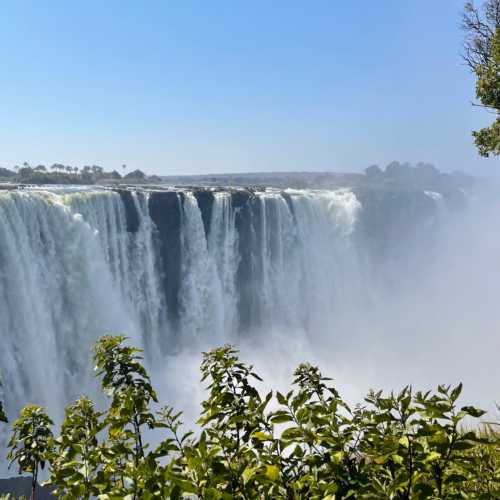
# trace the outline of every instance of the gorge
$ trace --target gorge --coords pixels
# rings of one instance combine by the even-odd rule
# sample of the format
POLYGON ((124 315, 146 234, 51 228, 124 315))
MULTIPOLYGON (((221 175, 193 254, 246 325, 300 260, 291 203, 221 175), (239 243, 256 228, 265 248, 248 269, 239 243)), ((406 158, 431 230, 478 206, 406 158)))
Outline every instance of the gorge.
MULTIPOLYGON (((0 359, 5 403, 11 418, 26 401, 59 409, 82 393, 95 394, 95 381, 89 367, 90 347, 97 337, 107 332, 126 334, 134 344, 142 346, 163 396, 183 406, 196 400, 198 352, 228 342, 257 351, 275 379, 290 373, 296 361, 318 359, 351 390, 399 376, 405 384, 422 375, 444 374, 441 346, 459 364, 476 349, 461 335, 474 323, 478 329, 498 320, 490 296, 499 287, 495 281, 472 317, 465 304, 478 300, 473 274, 484 289, 484 275, 498 270, 498 238, 484 228, 488 217, 476 220, 474 196, 456 188, 442 193, 417 189, 352 189, 308 190, 267 188, 38 187, 0 191, 0 328, 2 332, 0 359), (446 294, 451 287, 459 291, 453 303, 447 301, 446 294), (425 339, 433 337, 437 347, 427 353, 425 339), (471 235, 473 226, 488 240, 484 243, 471 235), (477 268, 466 269, 474 261, 477 268)), ((472 371, 469 379, 483 387, 483 377, 472 371)), ((448 379, 455 382, 453 370, 448 379)))

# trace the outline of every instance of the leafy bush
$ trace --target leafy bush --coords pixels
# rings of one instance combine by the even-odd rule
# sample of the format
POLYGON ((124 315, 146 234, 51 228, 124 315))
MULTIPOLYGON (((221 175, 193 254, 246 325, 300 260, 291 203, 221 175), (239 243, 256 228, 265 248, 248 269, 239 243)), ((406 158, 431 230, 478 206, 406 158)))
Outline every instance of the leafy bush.
POLYGON ((44 469, 47 461, 53 456, 52 451, 52 439, 53 435, 50 428, 53 423, 46 413, 44 408, 31 404, 26 406, 22 409, 19 417, 13 424, 13 430, 9 445, 10 450, 7 458, 18 464, 20 474, 25 472, 32 473, 32 498, 34 498, 37 486, 38 475, 40 469, 44 469))
POLYGON ((304 363, 295 370, 292 389, 286 394, 270 392, 262 396, 252 383, 260 378, 249 365, 241 362, 235 349, 229 345, 204 353, 201 371, 207 390, 196 433, 182 431, 181 415, 168 406, 154 410, 157 399, 138 349, 128 346, 124 337, 105 336, 94 347, 94 357, 102 388, 111 402, 105 413, 97 411, 92 401, 83 397, 67 407, 59 437, 52 438, 49 430, 50 421, 39 407, 29 406, 22 410, 20 419, 14 425, 11 456, 20 463, 20 453, 26 453, 26 435, 33 435, 35 426, 25 427, 24 423, 35 414, 43 417, 43 443, 34 447, 33 459, 50 463, 50 482, 61 498, 140 499, 193 497, 203 499, 322 499, 499 498, 500 465, 499 440, 492 427, 476 426, 466 430, 463 420, 480 418, 485 413, 474 407, 457 405, 463 386, 439 386, 435 392, 414 392, 410 386, 397 393, 370 392, 362 405, 351 408, 316 367, 304 363), (144 441, 144 428, 152 429, 161 434, 160 443, 154 448, 144 441), (272 400, 276 409, 268 409, 272 400))

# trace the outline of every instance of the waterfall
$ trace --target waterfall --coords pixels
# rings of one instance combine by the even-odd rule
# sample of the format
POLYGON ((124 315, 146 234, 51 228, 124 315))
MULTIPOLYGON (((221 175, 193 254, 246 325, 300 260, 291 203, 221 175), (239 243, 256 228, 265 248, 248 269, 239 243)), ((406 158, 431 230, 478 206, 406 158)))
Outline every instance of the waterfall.
POLYGON ((181 337, 184 342, 192 343, 204 336, 206 340, 219 342, 223 339, 225 308, 222 285, 213 254, 209 250, 208 243, 200 209, 194 194, 187 192, 184 201, 182 222, 181 285, 179 290, 181 307, 181 321, 180 325, 181 337))
MULTIPOLYGON (((107 331, 123 331, 137 339, 136 321, 132 312, 125 303, 113 277, 114 262, 111 266, 96 229, 81 214, 73 210, 66 196, 41 191, 1 193, 0 198, 0 320, 2 340, 0 359, 3 380, 6 388, 6 404, 11 412, 18 409, 21 404, 38 401, 60 410, 69 397, 74 397, 87 386, 92 387, 89 365, 89 346, 101 334, 107 331)), ((99 214, 118 224, 111 211, 105 211, 103 200, 94 199, 92 194, 87 201, 80 200, 81 205, 87 202, 95 207, 99 214)), ((79 193, 76 197, 88 197, 79 193)))
POLYGON ((210 231, 208 235, 208 251, 212 260, 216 266, 216 272, 220 285, 220 291, 222 299, 221 305, 223 312, 220 332, 236 332, 238 319, 237 306, 236 274, 240 260, 238 252, 238 236, 235 224, 235 215, 232 206, 230 193, 225 192, 217 192, 214 196, 214 201, 210 231))
MULTIPOLYGON (((278 329, 292 332, 300 330, 308 334, 337 325, 370 300, 371 286, 367 286, 369 267, 383 252, 383 242, 371 238, 369 229, 386 216, 375 211, 373 202, 348 190, 335 191, 218 189, 119 190, 96 188, 71 190, 39 189, 0 192, 0 332, 1 336, 0 365, 8 411, 12 417, 25 402, 48 404, 57 419, 66 403, 84 392, 95 398, 96 386, 90 368, 90 347, 97 337, 107 332, 124 334, 145 350, 147 363, 156 364, 181 349, 200 350, 278 329), (364 202, 372 209, 364 211, 364 202)), ((427 211, 425 220, 432 219, 443 199, 437 195, 422 192, 418 202, 435 204, 436 210, 427 211)))

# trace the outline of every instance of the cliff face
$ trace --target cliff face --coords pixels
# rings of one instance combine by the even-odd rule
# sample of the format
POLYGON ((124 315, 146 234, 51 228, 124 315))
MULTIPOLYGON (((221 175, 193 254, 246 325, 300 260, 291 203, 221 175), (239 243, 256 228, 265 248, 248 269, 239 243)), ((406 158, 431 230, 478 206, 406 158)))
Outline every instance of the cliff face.
POLYGON ((286 190, 266 188, 109 188, 78 189, 27 189, 0 191, 0 329, 3 333, 0 361, 7 408, 12 418, 26 401, 36 401, 60 413, 65 404, 86 391, 91 397, 96 384, 85 357, 96 338, 106 332, 123 333, 145 349, 145 358, 161 363, 186 346, 197 352, 216 345, 252 338, 262 332, 284 331, 313 337, 328 329, 342 335, 351 311, 362 311, 371 304, 373 286, 383 287, 388 279, 397 284, 399 276, 413 277, 421 271, 411 267, 413 257, 423 250, 430 255, 450 212, 460 217, 457 200, 463 198, 458 189, 440 193, 420 189, 366 188, 327 190, 286 190))
POLYGON ((446 197, 439 193, 420 190, 407 189, 403 190, 389 189, 356 189, 355 193, 362 206, 356 231, 359 242, 374 258, 381 259, 397 251, 409 251, 415 238, 424 238, 429 235, 437 221, 438 216, 445 210, 454 210, 455 196, 465 203, 465 199, 460 192, 454 193, 454 197, 446 197))
POLYGON ((179 319, 178 291, 180 287, 181 265, 181 217, 183 198, 183 192, 161 191, 150 193, 148 205, 149 214, 157 230, 154 235, 158 258, 159 274, 163 291, 172 322, 176 325, 179 319))

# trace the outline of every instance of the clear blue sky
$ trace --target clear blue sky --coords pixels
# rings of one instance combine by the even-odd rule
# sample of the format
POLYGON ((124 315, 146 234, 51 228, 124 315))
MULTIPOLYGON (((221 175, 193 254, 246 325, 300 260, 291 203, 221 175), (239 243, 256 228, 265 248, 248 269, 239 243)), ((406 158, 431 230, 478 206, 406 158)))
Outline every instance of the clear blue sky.
POLYGON ((479 159, 469 133, 493 120, 491 116, 469 104, 474 96, 474 80, 460 59, 462 33, 458 30, 463 0, 413 0, 215 1, 33 1, 13 0, 3 2, 0 20, 0 167, 27 161, 31 163, 99 164, 112 169, 124 164, 152 173, 167 174, 280 170, 359 170, 373 163, 384 165, 392 160, 429 161, 444 170, 461 169, 486 174, 500 170, 500 159, 479 159))

